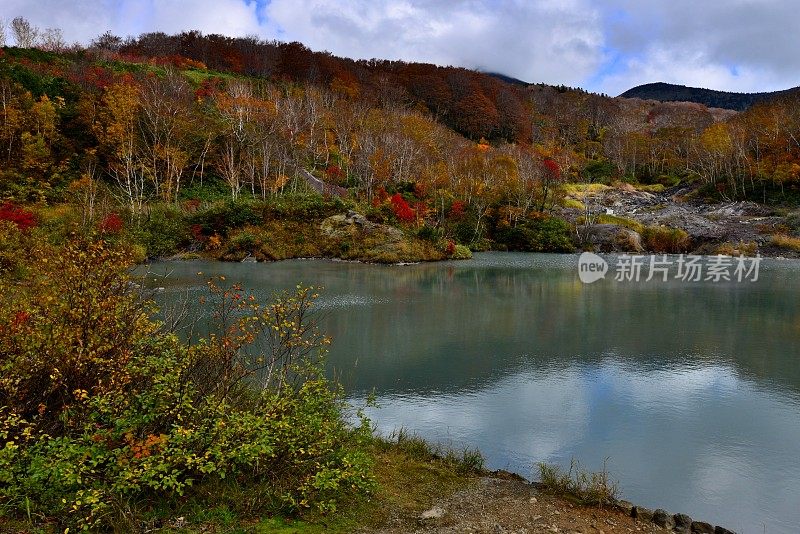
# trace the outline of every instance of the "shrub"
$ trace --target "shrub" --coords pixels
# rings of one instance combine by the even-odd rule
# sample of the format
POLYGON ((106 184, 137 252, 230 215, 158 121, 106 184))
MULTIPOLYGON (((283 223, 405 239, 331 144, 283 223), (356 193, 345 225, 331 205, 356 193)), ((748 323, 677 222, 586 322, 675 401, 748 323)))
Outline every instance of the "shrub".
POLYGON ((24 231, 36 226, 37 224, 37 220, 33 212, 30 211, 17 206, 9 202, 5 202, 0 208, 0 220, 14 223, 19 229, 24 231))
POLYGON ((589 182, 594 182, 607 184, 610 183, 616 171, 612 162, 608 161, 589 161, 581 173, 584 179, 589 182))
POLYGON ((441 232, 434 227, 426 225, 422 225, 417 232, 417 237, 424 240, 430 241, 434 241, 438 239, 441 232))
POLYGON ((791 236, 784 234, 777 234, 771 237, 771 244, 778 247, 800 252, 800 238, 791 236))
POLYGON ((182 246, 188 243, 191 237, 188 223, 179 209, 171 205, 157 205, 152 207, 144 219, 140 221, 140 226, 134 233, 136 239, 146 248, 148 257, 164 256, 174 254, 182 246))
POLYGON ((641 233, 646 249, 653 252, 664 253, 680 253, 685 252, 689 248, 690 242, 688 234, 684 231, 680 229, 661 226, 649 226, 643 229, 641 233))
POLYGON ((231 249, 247 252, 252 251, 259 243, 259 236, 255 233, 253 229, 245 228, 232 236, 229 244, 231 249))
POLYGON ((467 246, 459 244, 455 246, 453 253, 452 253, 450 258, 458 260, 467 259, 472 259, 472 252, 467 246))
POLYGON ((123 222, 119 214, 112 212, 104 217, 102 221, 100 222, 99 227, 100 232, 114 235, 119 234, 123 227, 123 222))
POLYGON ((192 227, 199 228, 201 233, 207 236, 218 234, 225 236, 232 230, 248 225, 258 225, 263 221, 263 217, 257 213, 256 205, 252 202, 238 201, 240 202, 223 201, 225 202, 216 202, 190 216, 188 222, 192 227))
POLYGON ((466 208, 466 204, 461 201, 454 201, 451 205, 449 212, 449 217, 456 219, 461 218, 464 214, 466 208))
POLYGON ((750 257, 755 256, 758 252, 758 244, 754 242, 745 242, 741 241, 737 243, 726 242, 719 245, 714 253, 718 255, 735 256, 745 256, 750 257))
POLYGON ((800 235, 800 212, 793 212, 788 214, 785 218, 784 223, 787 229, 789 234, 796 237, 800 235))
POLYGON ((608 473, 605 466, 602 471, 593 473, 581 468, 580 464, 572 459, 568 472, 564 472, 560 467, 544 463, 536 464, 539 470, 540 482, 549 492, 574 498, 586 505, 605 506, 610 505, 616 502, 618 491, 617 483, 610 482, 608 473))
POLYGON ((0 275, 10 272, 15 273, 24 267, 24 259, 26 256, 27 241, 26 236, 15 223, 8 221, 0 220, 0 275))
POLYGON ((269 198, 264 205, 264 219, 273 218, 303 220, 318 220, 353 208, 353 203, 338 197, 327 198, 317 194, 289 194, 269 198))
POLYGON ((164 505, 230 478, 240 487, 259 486, 258 496, 247 504, 263 513, 294 513, 310 508, 325 512, 334 510, 338 500, 349 493, 370 490, 372 483, 365 447, 371 432, 365 423, 353 431, 344 423, 342 393, 323 378, 319 357, 327 339, 318 331, 311 312, 316 295, 308 288, 281 295, 265 307, 237 286, 220 287, 210 282, 208 302, 214 304, 218 335, 189 346, 151 319, 151 306, 141 300, 127 274, 129 253, 100 241, 71 243, 63 249, 37 248, 33 260, 42 267, 26 279, 25 293, 8 291, 9 279, 0 279, 0 442, 0 504, 7 513, 45 518, 58 526, 98 530, 125 523, 130 531, 137 522, 131 513, 154 502, 164 505))
POLYGON ((515 227, 501 227, 495 231, 495 241, 511 250, 531 252, 570 252, 574 250, 574 246, 571 229, 568 223, 562 219, 541 214, 525 220, 515 227))
POLYGON ((400 193, 395 193, 390 200, 395 217, 402 222, 412 222, 416 220, 416 213, 410 206, 406 200, 402 197, 400 193))

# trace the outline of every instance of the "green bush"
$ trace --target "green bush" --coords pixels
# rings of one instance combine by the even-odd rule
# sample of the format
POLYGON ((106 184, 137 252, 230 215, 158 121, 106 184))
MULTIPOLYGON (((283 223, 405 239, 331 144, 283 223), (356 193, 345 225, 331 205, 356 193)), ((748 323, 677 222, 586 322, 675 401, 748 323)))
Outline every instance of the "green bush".
POLYGON ((217 179, 207 179, 202 185, 198 182, 185 187, 181 189, 180 196, 181 200, 199 200, 203 202, 223 201, 229 198, 231 194, 229 186, 223 180, 217 179))
POLYGON ((602 161, 589 161, 581 172, 583 179, 589 182, 608 184, 610 183, 616 172, 614 164, 609 161, 606 160, 602 161))
POLYGON ((219 335, 188 346, 153 320, 151 306, 141 299, 127 274, 130 255, 101 241, 72 242, 63 248, 34 247, 31 260, 40 268, 26 275, 24 287, 5 275, 0 282, 0 394, 0 509, 5 516, 21 516, 68 528, 132 530, 146 507, 175 505, 231 479, 241 488, 256 487, 245 506, 262 514, 293 514, 309 509, 330 513, 345 496, 373 488, 366 447, 372 436, 366 421, 354 430, 344 422, 342 392, 324 379, 319 357, 327 339, 316 329, 311 312, 316 295, 303 287, 263 307, 237 286, 222 288, 210 282, 208 298, 219 335), (259 352, 250 349, 255 338, 264 341, 259 352))
POLYGON ((472 252, 467 246, 459 244, 455 246, 455 250, 451 256, 451 259, 461 260, 462 259, 472 259, 472 252))
POLYGON ((515 227, 508 226, 497 229, 494 234, 495 241, 511 250, 530 252, 571 252, 575 248, 572 238, 572 232, 568 223, 562 219, 545 215, 538 215, 522 222, 515 227))
POLYGON ((205 235, 220 234, 226 236, 233 230, 248 225, 258 225, 263 221, 263 217, 258 213, 258 205, 252 201, 242 201, 234 202, 229 200, 216 202, 190 216, 188 221, 191 226, 199 225, 205 235))
POLYGON ((289 194, 269 198, 265 203, 264 218, 286 218, 298 220, 321 219, 353 208, 354 204, 350 201, 337 197, 326 198, 318 194, 289 194))
POLYGON ((441 231, 431 226, 425 225, 417 230, 417 237, 424 240, 431 241, 435 241, 440 238, 441 231))
POLYGON ((151 207, 147 213, 141 216, 138 227, 133 230, 135 240, 145 247, 148 257, 157 257, 171 255, 177 252, 181 246, 188 244, 190 240, 189 227, 183 213, 174 205, 159 204, 151 207))

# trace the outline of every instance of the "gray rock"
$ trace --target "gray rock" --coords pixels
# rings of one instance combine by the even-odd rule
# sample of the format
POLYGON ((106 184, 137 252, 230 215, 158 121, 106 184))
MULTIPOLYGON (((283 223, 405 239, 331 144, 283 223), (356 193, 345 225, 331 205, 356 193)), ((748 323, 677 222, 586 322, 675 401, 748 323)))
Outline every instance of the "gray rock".
POLYGON ((634 505, 630 502, 625 500, 621 500, 616 502, 617 509, 629 517, 633 517, 633 513, 634 505))
POLYGON ((675 530, 682 529, 688 531, 691 527, 692 523, 692 519, 688 515, 682 514, 675 514, 673 517, 675 524, 675 530))
POLYGON ((642 245, 640 234, 633 230, 620 226, 612 224, 595 224, 586 226, 579 226, 577 230, 583 245, 592 249, 598 252, 642 252, 644 249, 642 245))
POLYGON ((714 532, 714 534, 735 534, 734 532, 720 526, 716 526, 714 532))
POLYGON ((349 211, 347 215, 336 215, 329 217, 323 221, 320 226, 321 232, 326 236, 335 238, 352 237, 354 231, 360 231, 369 235, 378 234, 383 236, 388 240, 398 240, 402 239, 403 235, 402 231, 392 226, 374 223, 368 220, 362 215, 349 211))
POLYGON ((444 516, 445 512, 442 508, 437 506, 425 511, 420 515, 420 519, 424 521, 438 519, 444 516))
POLYGON ((652 522, 657 525, 664 528, 671 529, 675 527, 675 521, 672 515, 662 509, 657 509, 653 514, 652 522))
POLYGON ((635 519, 642 521, 652 521, 653 517, 653 511, 643 507, 639 506, 634 506, 633 510, 632 515, 635 519))
POLYGON ((711 524, 704 522, 698 521, 694 521, 691 525, 691 532, 694 534, 714 534, 715 529, 711 524))

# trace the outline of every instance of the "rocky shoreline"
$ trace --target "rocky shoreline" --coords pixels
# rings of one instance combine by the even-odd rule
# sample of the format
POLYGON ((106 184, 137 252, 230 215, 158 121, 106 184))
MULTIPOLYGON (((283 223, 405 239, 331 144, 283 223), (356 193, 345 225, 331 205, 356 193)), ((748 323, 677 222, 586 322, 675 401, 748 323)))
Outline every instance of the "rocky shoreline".
POLYGON ((572 192, 568 198, 570 207, 559 209, 558 215, 568 220, 575 226, 581 246, 599 252, 651 252, 642 238, 644 228, 664 228, 681 230, 686 235, 685 252, 701 255, 715 255, 720 253, 792 258, 800 258, 800 251, 777 245, 773 236, 787 232, 787 218, 774 209, 751 201, 734 201, 708 203, 698 198, 696 187, 689 185, 678 186, 657 192, 642 190, 627 184, 619 184, 613 187, 599 185, 572 192))
POLYGON ((565 534, 658 533, 673 532, 683 534, 733 534, 732 530, 706 522, 694 520, 685 514, 671 514, 661 509, 653 511, 622 500, 603 508, 578 504, 568 495, 549 494, 540 484, 530 482, 515 474, 499 471, 480 477, 473 486, 439 500, 413 518, 395 517, 393 525, 374 531, 382 534, 423 533, 453 534, 466 532, 500 534, 565 534))
POLYGON ((695 521, 690 516, 680 513, 676 514, 672 514, 662 509, 651 510, 642 506, 638 506, 624 500, 620 500, 615 505, 620 511, 635 519, 645 522, 649 521, 662 528, 683 534, 735 534, 734 531, 729 530, 721 526, 701 521, 695 521))

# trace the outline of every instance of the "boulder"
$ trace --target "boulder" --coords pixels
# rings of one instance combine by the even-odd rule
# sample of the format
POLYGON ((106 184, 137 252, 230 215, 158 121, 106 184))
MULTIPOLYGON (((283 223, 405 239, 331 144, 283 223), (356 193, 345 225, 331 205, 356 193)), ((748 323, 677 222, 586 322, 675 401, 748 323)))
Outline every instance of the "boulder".
POLYGON ((593 225, 579 226, 577 230, 580 236, 583 246, 598 252, 643 252, 644 248, 642 245, 641 235, 635 231, 618 225, 610 224, 595 224, 593 225))
POLYGON ((714 533, 717 534, 735 534, 734 532, 720 526, 715 526, 715 530, 714 533))
POLYGON ((691 532, 694 534, 714 534, 714 526, 708 523, 699 521, 694 521, 691 525, 691 532))
POLYGON ((653 517, 653 511, 643 507, 639 506, 634 506, 632 516, 633 517, 638 520, 647 522, 652 521, 653 517))
POLYGON ((675 524, 675 528, 676 530, 680 529, 685 531, 689 531, 691 527, 692 523, 692 519, 688 515, 682 514, 675 514, 673 517, 675 524))
POLYGON ((356 234, 367 235, 371 235, 375 234, 380 235, 390 241, 398 241, 402 239, 403 235, 402 231, 397 228, 390 226, 371 222, 362 215, 351 210, 346 214, 335 215, 327 218, 321 223, 320 229, 325 236, 332 238, 343 238, 352 237, 356 234))
POLYGON ((673 529, 675 526, 675 521, 672 515, 662 509, 657 509, 653 514, 652 522, 663 528, 669 529, 673 529))
POLYGON ((625 500, 621 500, 616 503, 616 508, 624 514, 629 517, 633 517, 633 513, 634 505, 630 502, 625 500))

